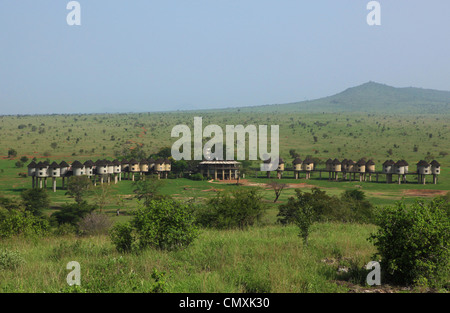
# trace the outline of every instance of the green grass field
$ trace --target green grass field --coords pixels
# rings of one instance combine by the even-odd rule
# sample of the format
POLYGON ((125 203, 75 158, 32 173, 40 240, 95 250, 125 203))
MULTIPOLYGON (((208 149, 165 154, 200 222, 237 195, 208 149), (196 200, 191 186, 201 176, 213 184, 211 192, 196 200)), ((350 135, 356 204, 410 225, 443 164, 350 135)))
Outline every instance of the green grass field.
MULTIPOLYGON (((194 245, 183 251, 171 252, 147 250, 138 255, 117 253, 107 236, 82 237, 14 238, 0 241, 0 247, 18 251, 25 263, 15 270, 0 270, 0 292, 74 292, 65 282, 67 261, 78 261, 82 268, 82 285, 79 291, 92 292, 154 292, 160 289, 164 292, 348 292, 349 286, 335 282, 348 279, 337 272, 339 266, 358 269, 371 260, 374 248, 366 239, 376 228, 372 225, 328 223, 314 224, 309 247, 303 246, 296 227, 284 227, 276 223, 278 206, 294 195, 296 187, 309 192, 312 187, 318 187, 333 195, 340 195, 344 190, 358 189, 363 191, 370 202, 377 206, 391 205, 403 198, 408 204, 418 197, 430 197, 448 192, 450 188, 449 115, 395 115, 271 113, 241 112, 237 109, 220 112, 190 112, 125 114, 23 116, 1 116, 0 161, 0 196, 19 198, 22 191, 31 188, 31 178, 22 178, 19 174, 27 171, 26 166, 18 169, 15 164, 23 156, 56 162, 105 158, 112 159, 124 152, 139 146, 149 155, 164 147, 170 147, 176 139, 170 137, 171 128, 178 124, 192 125, 194 116, 203 116, 203 125, 254 124, 280 125, 280 152, 289 164, 292 160, 288 150, 295 149, 302 159, 309 155, 324 161, 329 158, 346 158, 356 160, 363 157, 374 159, 378 171, 385 159, 406 159, 410 164, 410 171, 415 169, 415 163, 421 159, 437 159, 442 165, 442 172, 436 185, 429 179, 426 185, 417 184, 413 175, 408 176, 408 184, 386 184, 382 175, 379 182, 330 182, 326 173, 320 180, 317 173, 309 180, 294 180, 292 172, 286 172, 280 181, 289 185, 274 204, 274 191, 265 185, 269 180, 261 173, 249 172, 240 186, 225 182, 195 181, 183 178, 165 180, 161 192, 181 200, 194 199, 201 202, 215 195, 217 191, 258 186, 263 190, 263 199, 269 207, 261 226, 244 231, 203 230, 194 245), (17 156, 8 159, 8 149, 17 150, 17 156), (154 276, 154 269, 163 274, 154 276), (158 286, 155 277, 162 278, 158 286)), ((109 199, 104 209, 114 222, 130 220, 129 212, 138 206, 131 181, 123 180, 117 184, 109 185, 109 199), (121 208, 121 216, 116 216, 116 208, 121 208)), ((49 215, 63 204, 75 201, 66 195, 58 178, 58 189, 54 194, 48 186, 52 207, 45 213, 49 215)), ((85 199, 94 204, 98 199, 93 192, 85 199)))

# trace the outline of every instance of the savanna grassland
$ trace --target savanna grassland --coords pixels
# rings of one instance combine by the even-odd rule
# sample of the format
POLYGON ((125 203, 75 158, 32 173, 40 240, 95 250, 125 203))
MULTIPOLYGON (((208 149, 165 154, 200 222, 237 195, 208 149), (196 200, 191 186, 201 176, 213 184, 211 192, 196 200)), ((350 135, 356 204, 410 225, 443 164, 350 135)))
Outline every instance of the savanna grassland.
MULTIPOLYGON (((274 191, 266 185, 268 178, 250 169, 238 187, 235 183, 198 181, 182 178, 164 180, 161 193, 183 201, 191 200, 202 203, 222 190, 232 190, 254 186, 262 187, 263 201, 269 206, 261 222, 246 230, 226 230, 202 229, 198 239, 186 249, 179 251, 156 251, 151 249, 135 254, 118 253, 106 234, 81 238, 73 234, 26 239, 18 237, 2 240, 0 246, 18 252, 21 258, 20 265, 17 269, 0 270, 0 291, 5 292, 287 292, 346 292, 350 289, 365 288, 360 272, 363 265, 372 260, 375 248, 367 239, 375 229, 375 225, 367 224, 326 222, 313 224, 308 246, 302 245, 296 226, 283 226, 277 223, 278 207, 295 194, 296 187, 306 191, 317 186, 331 195, 339 195, 348 190, 357 189, 363 191, 370 202, 377 206, 391 205, 404 198, 408 204, 418 197, 430 197, 447 193, 450 189, 450 115, 438 115, 338 113, 248 112, 239 108, 219 111, 155 113, 0 116, 0 196, 19 200, 21 192, 31 187, 31 179, 18 174, 26 173, 28 161, 21 167, 16 164, 23 155, 30 159, 70 162, 121 157, 136 149, 143 150, 148 157, 165 147, 170 147, 177 138, 171 138, 171 128, 179 124, 186 124, 193 130, 194 116, 203 117, 203 125, 216 124, 225 129, 225 125, 280 125, 280 154, 290 168, 292 148, 303 160, 307 155, 316 158, 323 163, 329 158, 358 160, 362 157, 375 160, 378 171, 385 159, 406 159, 412 171, 420 159, 437 160, 443 165, 438 184, 418 185, 412 176, 408 176, 409 184, 385 184, 384 176, 380 176, 380 182, 329 182, 325 173, 321 180, 316 174, 308 182, 302 177, 295 181, 292 172, 287 172, 280 181, 289 185, 274 204, 274 191), (66 263, 75 259, 82 267, 82 285, 79 289, 69 288, 65 281, 67 273, 66 263), (11 148, 18 153, 14 156, 7 156, 11 148)), ((116 185, 97 186, 85 199, 92 204, 102 202, 103 210, 114 223, 130 220, 132 211, 139 205, 134 197, 132 181, 123 180, 116 185), (115 213, 118 208, 122 212, 118 217, 115 213)), ((56 193, 49 191, 52 206, 45 212, 48 216, 66 203, 73 203, 74 199, 65 194, 59 178, 56 193)))

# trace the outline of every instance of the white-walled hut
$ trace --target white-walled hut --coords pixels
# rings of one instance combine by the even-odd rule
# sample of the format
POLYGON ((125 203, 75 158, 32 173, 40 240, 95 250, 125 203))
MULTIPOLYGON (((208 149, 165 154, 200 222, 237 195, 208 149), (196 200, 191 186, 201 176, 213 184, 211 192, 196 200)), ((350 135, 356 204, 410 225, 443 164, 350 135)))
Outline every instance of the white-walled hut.
POLYGON ((97 160, 95 163, 95 169, 96 175, 100 175, 99 176, 103 175, 107 175, 108 173, 108 165, 106 161, 104 160, 97 160))
POLYGON ((122 166, 120 161, 116 159, 111 162, 111 163, 113 167, 113 171, 114 179, 115 184, 117 184, 118 180, 121 180, 121 176, 122 166))
POLYGON ((129 171, 129 161, 126 159, 122 159, 121 162, 121 172, 124 173, 128 173, 129 171))
POLYGON ((332 171, 335 172, 341 172, 341 163, 336 157, 332 162, 332 171))
POLYGON ((296 157, 293 161, 293 166, 295 179, 298 179, 299 177, 299 173, 302 169, 302 164, 303 162, 301 158, 300 157, 296 157))
POLYGON ((143 173, 148 173, 149 171, 149 163, 147 159, 141 159, 139 163, 141 175, 143 173))
POLYGON ((341 170, 343 174, 343 179, 345 180, 347 179, 348 165, 348 159, 344 159, 341 163, 341 170))
POLYGON ((110 175, 114 174, 114 166, 112 162, 112 161, 106 159, 104 160, 107 166, 108 170, 108 175, 110 175))
POLYGON ((407 165, 407 163, 403 160, 398 160, 394 165, 394 171, 398 176, 398 184, 400 184, 402 180, 402 176, 403 177, 403 181, 406 181, 407 165))
POLYGON ((130 172, 135 173, 136 173, 140 172, 140 168, 139 161, 138 161, 135 159, 131 159, 129 163, 129 168, 130 172))
POLYGON ((73 174, 73 176, 80 176, 85 175, 85 168, 83 164, 77 160, 71 164, 71 166, 73 174))
POLYGON ((395 162, 392 160, 386 160, 383 164, 382 172, 385 174, 386 174, 386 183, 391 183, 392 181, 392 174, 396 173, 395 172, 395 162))
POLYGON ((421 175, 427 175, 431 174, 431 165, 427 162, 423 160, 422 160, 417 163, 417 173, 421 175))
POLYGON ((60 175, 63 177, 67 175, 69 171, 70 167, 70 165, 65 161, 61 161, 59 165, 60 165, 60 175))
POLYGON ((131 173, 132 181, 136 180, 135 179, 135 173, 139 173, 140 172, 140 168, 139 161, 135 160, 137 159, 131 159, 129 163, 129 172, 131 173))
POLYGON ((279 160, 279 162, 277 170, 277 178, 280 179, 282 178, 283 173, 285 169, 285 163, 284 159, 280 157, 279 160))
POLYGON ((105 178, 108 179, 109 175, 109 166, 108 162, 104 159, 100 159, 95 162, 95 173, 96 175, 94 178, 94 185, 96 185, 96 181, 97 177, 96 176, 99 176, 101 184, 104 182, 105 178))
POLYGON ((406 160, 402 159, 401 161, 404 163, 404 167, 405 173, 406 175, 409 171, 409 164, 406 160))
POLYGON ((440 166, 441 166, 439 162, 435 160, 434 160, 430 163, 431 167, 431 172, 433 176, 433 183, 436 184, 437 184, 437 175, 441 174, 440 173, 440 166))
POLYGON ((303 162, 302 167, 303 169, 306 173, 306 179, 309 179, 310 177, 310 172, 314 170, 314 162, 311 158, 307 157, 303 162))
POLYGON ((56 162, 55 161, 51 163, 49 167, 49 175, 50 177, 54 177, 56 178, 61 176, 61 170, 60 165, 56 162))
POLYGON ((118 160, 116 159, 112 161, 113 166, 114 170, 114 174, 120 174, 122 170, 122 163, 118 160))
POLYGON ((167 178, 166 165, 166 161, 164 158, 160 158, 155 161, 154 171, 157 173, 159 179, 160 177, 161 179, 161 174, 165 177, 167 178))
POLYGON ((336 158, 332 161, 331 166, 332 179, 337 180, 338 180, 338 173, 341 172, 342 165, 340 161, 336 158))
POLYGON ((62 178, 62 187, 64 190, 65 184, 65 178, 69 179, 69 175, 70 165, 65 161, 61 161, 59 165, 60 167, 60 174, 62 178))
POLYGON ((165 165, 165 170, 167 173, 171 171, 171 165, 172 161, 168 158, 167 157, 164 161, 165 165))
POLYGON ((325 163, 326 167, 326 171, 330 171, 330 172, 332 171, 332 167, 333 161, 330 157, 325 163))
POLYGON ((85 174, 89 177, 93 176, 95 174, 94 172, 95 164, 92 160, 89 160, 85 161, 83 165, 84 165, 85 169, 85 174))
POLYGON ((42 179, 44 179, 44 187, 46 187, 46 180, 49 175, 48 171, 49 165, 45 162, 38 162, 36 165, 36 170, 35 174, 36 176, 39 180, 39 188, 42 188, 42 179))
POLYGON ((372 181, 372 173, 375 173, 376 169, 376 167, 375 162, 371 159, 367 161, 365 165, 366 175, 370 176, 369 177, 369 181, 372 181))
POLYGON ((376 170, 376 166, 375 162, 371 159, 366 162, 365 167, 366 173, 374 173, 376 170))
POLYGON ((32 177, 32 188, 35 188, 35 183, 36 177, 35 179, 36 167, 36 163, 35 161, 31 161, 28 165, 27 168, 27 173, 29 177, 32 177))
POLYGON ((28 173, 27 173, 29 177, 35 176, 36 168, 36 163, 35 161, 31 161, 28 165, 27 167, 28 169, 28 173))
POLYGON ((424 160, 420 160, 417 164, 418 183, 426 184, 426 175, 430 175, 431 173, 431 165, 427 162, 424 160))
POLYGON ((36 177, 40 178, 44 178, 48 177, 48 168, 49 166, 43 162, 38 162, 36 165, 36 172, 35 170, 36 177))
POLYGON ((406 163, 402 160, 398 160, 394 165, 394 170, 396 174, 400 175, 404 175, 406 172, 406 163))
POLYGON ((430 163, 431 167, 431 173, 435 175, 439 175, 440 173, 440 166, 441 166, 439 162, 435 160, 434 160, 430 163))
POLYGON ((347 162, 347 172, 350 173, 354 172, 355 170, 355 168, 356 162, 350 159, 347 162))
POLYGON ((151 158, 149 158, 148 161, 148 168, 149 172, 153 172, 155 169, 155 163, 156 163, 155 159, 151 158))
POLYGON ((52 186, 53 192, 56 192, 56 178, 57 178, 61 176, 60 166, 58 163, 54 162, 49 166, 49 176, 53 177, 52 178, 52 186))
POLYGON ((356 167, 354 171, 358 173, 362 174, 366 172, 366 161, 364 159, 360 159, 357 163, 356 161, 356 167))
POLYGON ((382 172, 385 174, 393 174, 394 172, 394 168, 395 162, 392 160, 387 160, 383 163, 383 167, 382 172))

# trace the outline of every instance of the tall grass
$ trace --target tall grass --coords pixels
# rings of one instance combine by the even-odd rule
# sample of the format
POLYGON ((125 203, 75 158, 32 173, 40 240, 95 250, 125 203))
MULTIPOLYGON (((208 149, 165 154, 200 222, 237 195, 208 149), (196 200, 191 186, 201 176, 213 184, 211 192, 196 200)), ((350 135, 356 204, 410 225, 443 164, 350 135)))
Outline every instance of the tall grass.
POLYGON ((362 266, 370 261, 370 256, 374 253, 373 246, 365 240, 374 227, 366 225, 327 223, 314 225, 308 247, 303 246, 296 227, 269 226, 251 228, 245 231, 233 230, 221 231, 204 229, 196 242, 185 250, 170 252, 149 249, 137 254, 119 254, 112 245, 108 237, 103 235, 79 238, 71 236, 30 240, 15 238, 0 242, 0 247, 14 247, 26 261, 15 269, 0 270, 0 292, 7 292, 116 292, 190 292, 199 293, 222 292, 292 293, 303 292, 346 292, 345 288, 337 285, 334 280, 339 279, 336 265, 331 266, 322 261, 327 258, 346 258, 353 259, 362 266), (66 269, 66 264, 71 261, 78 261, 81 267, 81 284, 79 288, 69 287, 66 282, 66 276, 70 271, 66 269))

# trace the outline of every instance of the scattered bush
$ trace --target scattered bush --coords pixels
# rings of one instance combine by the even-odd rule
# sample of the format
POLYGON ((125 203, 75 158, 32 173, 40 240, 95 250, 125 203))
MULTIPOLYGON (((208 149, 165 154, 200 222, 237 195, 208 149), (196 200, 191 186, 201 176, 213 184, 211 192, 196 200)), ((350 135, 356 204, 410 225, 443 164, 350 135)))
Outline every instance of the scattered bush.
POLYGON ((204 180, 204 178, 202 174, 200 173, 195 173, 197 174, 193 174, 188 176, 189 178, 190 179, 196 181, 200 181, 204 180))
POLYGON ((161 200, 154 200, 150 202, 148 206, 138 209, 135 214, 132 224, 136 230, 138 243, 140 248, 152 247, 164 250, 173 250, 186 247, 194 241, 198 234, 198 229, 195 222, 192 210, 189 206, 171 199, 163 199, 161 200))
POLYGON ((50 217, 55 220, 59 225, 67 223, 76 226, 85 216, 94 211, 98 207, 95 205, 90 205, 85 201, 80 203, 66 204, 62 206, 61 210, 54 212, 50 217))
POLYGON ((0 221, 0 238, 6 238, 17 235, 30 236, 38 235, 41 236, 48 232, 49 228, 49 224, 47 220, 43 218, 35 216, 29 212, 25 211, 14 210, 3 214, 3 217, 0 221))
POLYGON ((133 250, 135 241, 134 230, 130 223, 118 223, 120 224, 115 224, 112 228, 110 232, 110 237, 112 242, 115 246, 118 252, 122 253, 129 252, 133 250))
POLYGON ((373 206, 366 200, 363 192, 358 190, 350 190, 343 193, 340 198, 336 196, 330 196, 318 188, 312 188, 310 192, 304 192, 299 189, 296 190, 296 196, 288 199, 288 203, 279 206, 278 221, 284 225, 291 223, 298 223, 299 213, 300 208, 310 207, 314 212, 317 221, 326 221, 349 222, 368 223, 373 221, 373 206))
POLYGON ((22 201, 26 211, 30 212, 36 216, 42 216, 44 210, 49 208, 50 204, 50 198, 48 192, 44 189, 35 188, 31 189, 24 190, 21 194, 22 201))
POLYGON ((243 189, 230 192, 220 192, 213 198, 208 201, 207 205, 198 209, 196 213, 197 215, 197 222, 204 227, 212 227, 220 229, 227 229, 236 228, 243 229, 260 221, 266 209, 260 190, 252 188, 250 189, 243 189))
POLYGON ((396 283, 407 284, 418 284, 436 286, 449 281, 450 273, 450 219, 447 213, 442 199, 434 199, 428 203, 418 200, 408 208, 403 202, 399 202, 393 207, 386 207, 376 214, 376 224, 379 228, 378 233, 372 234, 369 239, 377 249, 377 253, 381 258, 382 271, 388 279, 396 283))
POLYGON ((174 250, 186 247, 192 243, 198 235, 198 231, 191 207, 171 199, 160 199, 150 201, 146 207, 139 208, 135 213, 133 220, 129 223, 116 224, 111 230, 110 235, 112 241, 118 251, 123 252, 135 251, 149 247, 165 250, 174 250))
POLYGON ((12 269, 13 270, 17 268, 21 265, 25 263, 25 261, 21 255, 18 251, 11 251, 7 249, 1 249, 0 252, 0 270, 12 269))

